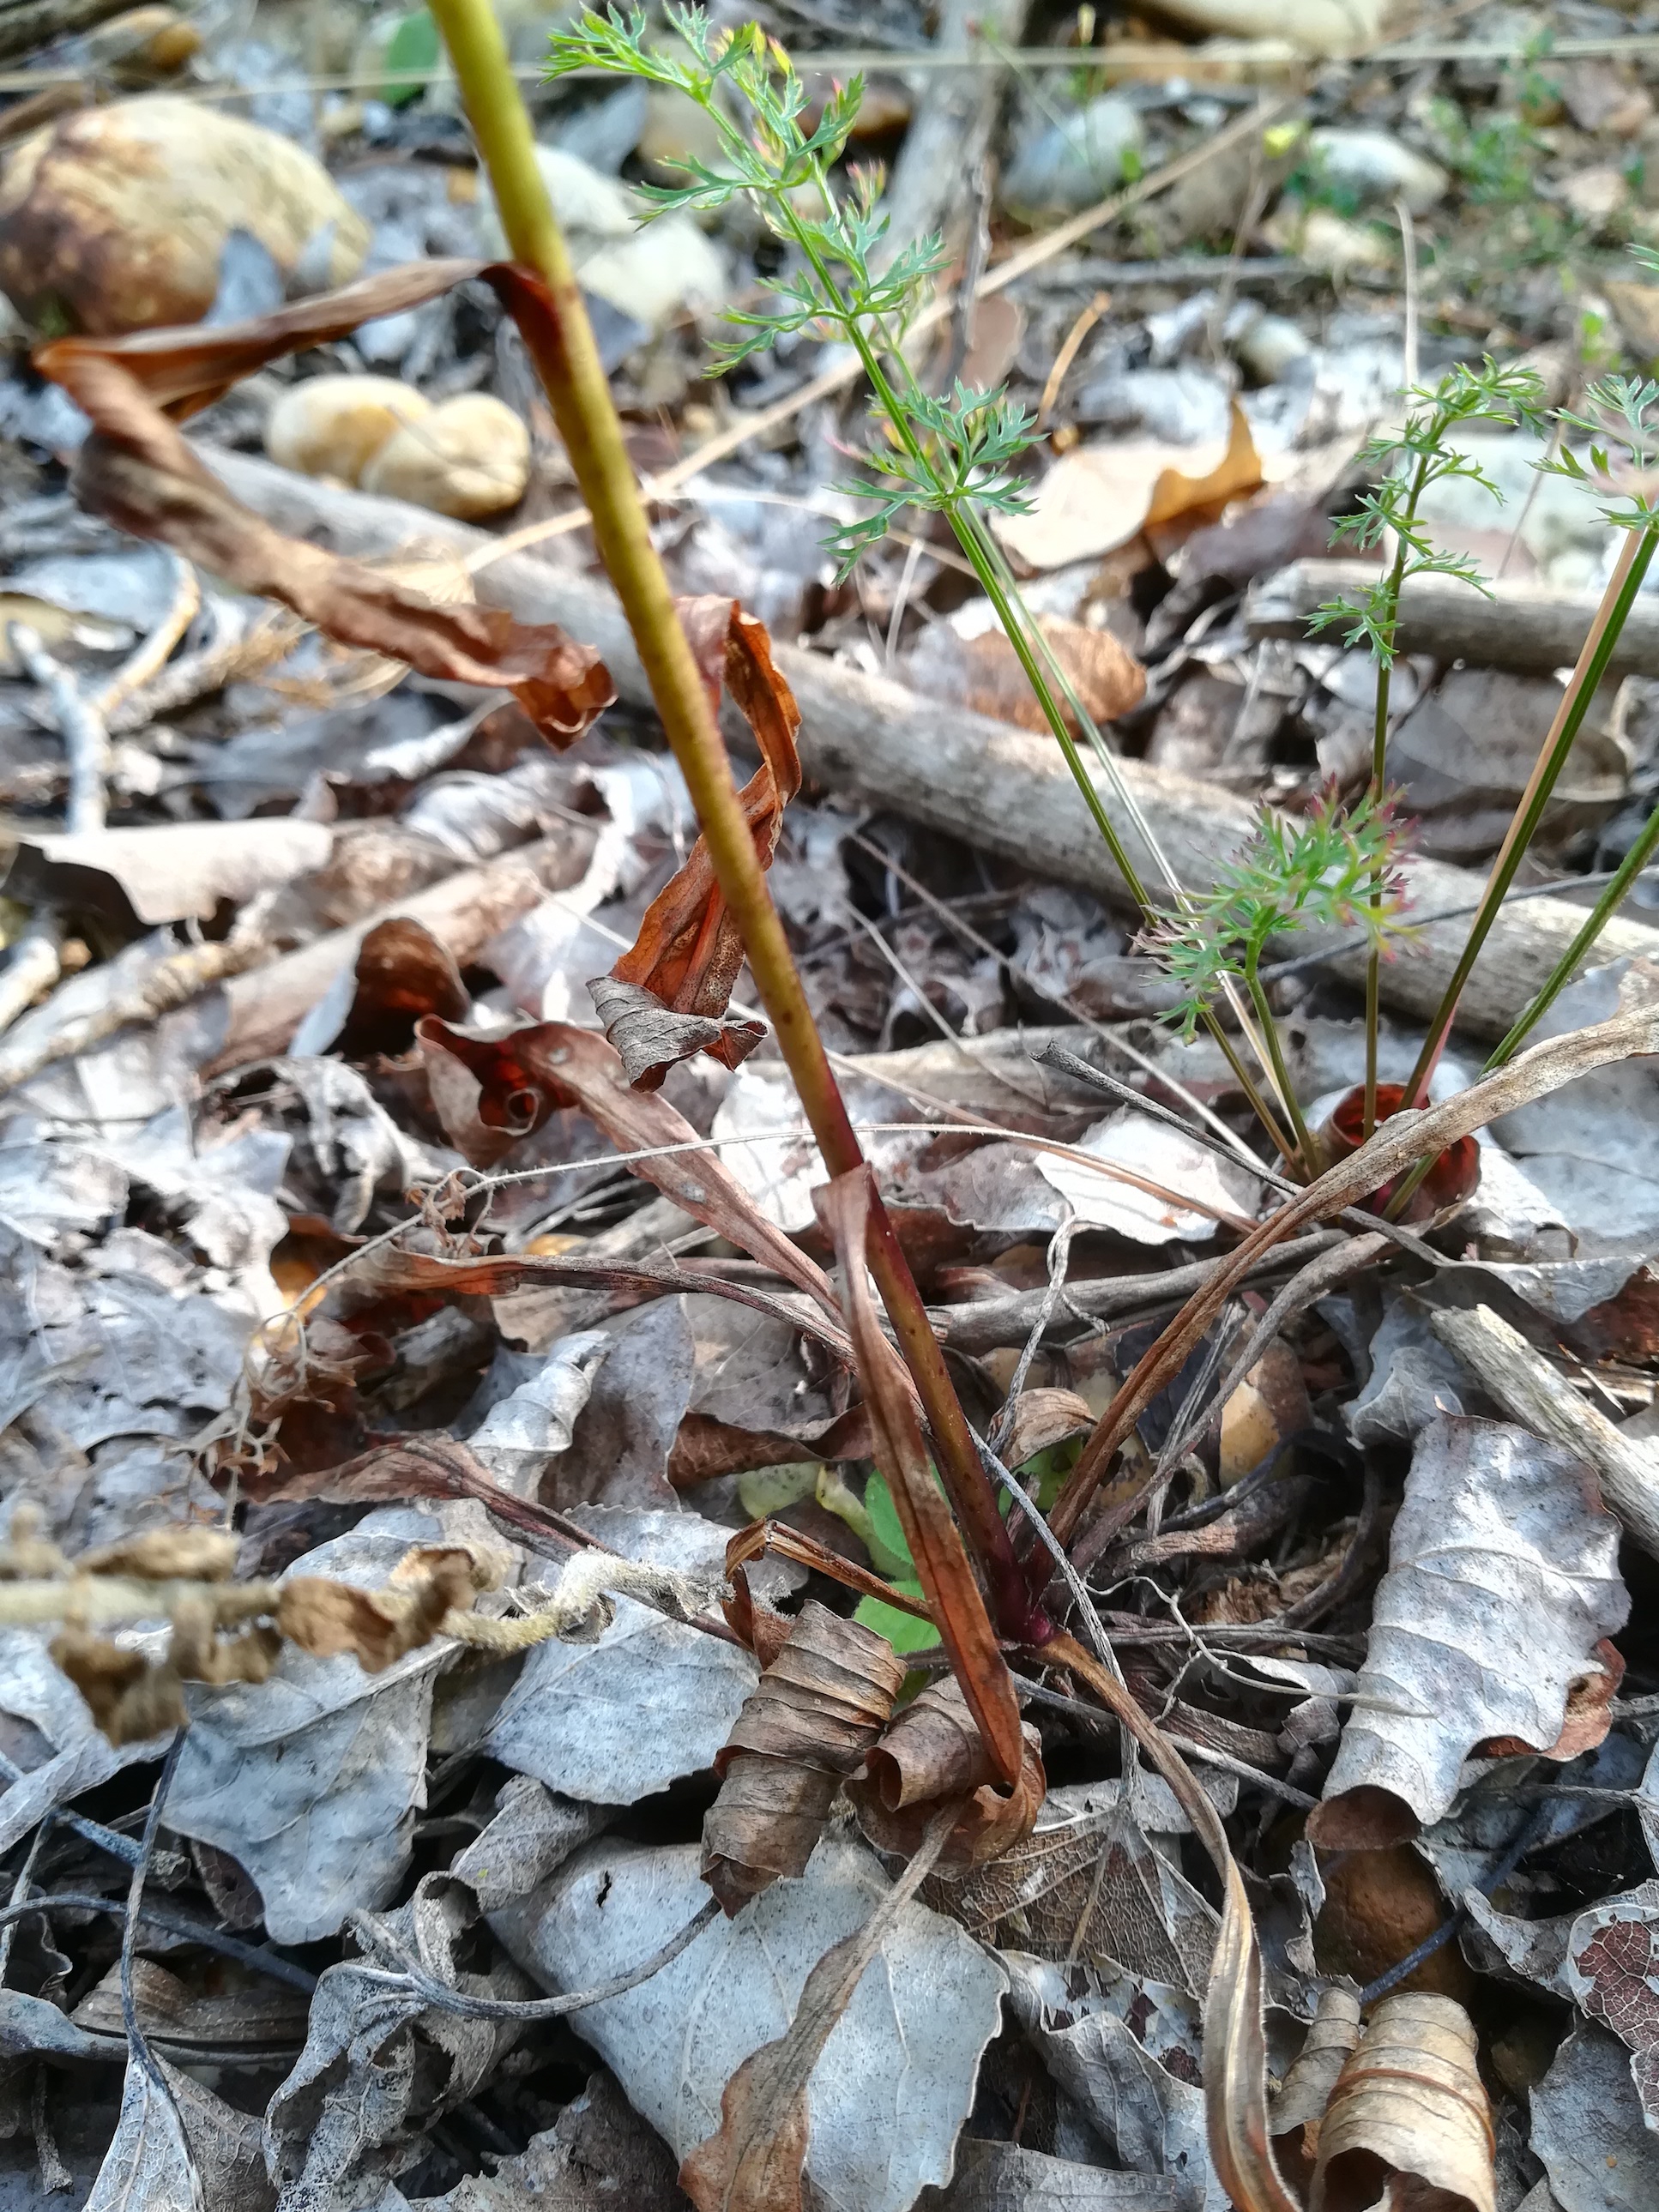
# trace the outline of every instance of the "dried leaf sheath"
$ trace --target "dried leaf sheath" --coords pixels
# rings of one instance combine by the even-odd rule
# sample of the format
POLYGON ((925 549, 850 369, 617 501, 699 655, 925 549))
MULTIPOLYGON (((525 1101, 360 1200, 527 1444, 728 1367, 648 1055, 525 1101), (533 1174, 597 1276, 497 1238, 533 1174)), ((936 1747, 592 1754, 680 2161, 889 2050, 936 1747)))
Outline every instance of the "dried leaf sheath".
MULTIPOLYGON (((702 1050, 731 1068, 746 1058, 764 1035, 763 1024, 727 1017, 728 1001, 744 957, 741 934, 719 888, 706 841, 700 835, 684 864, 645 912, 635 944, 588 988, 608 1036, 622 1056, 631 1084, 654 1091, 674 1063, 702 1050)), ((677 607, 716 714, 723 679, 762 752, 761 765, 738 795, 763 866, 769 866, 778 842, 785 808, 799 787, 802 775, 795 741, 800 718, 792 691, 772 662, 769 639, 763 624, 727 598, 713 596, 676 600, 677 607)))
POLYGON ((723 1785, 703 1824, 703 1876, 729 1915, 780 1878, 802 1874, 822 1832, 836 1790, 861 1765, 886 1723, 903 1679, 904 1668, 885 1639, 808 1601, 793 1626, 788 1638, 747 1701, 715 1764, 723 1785))

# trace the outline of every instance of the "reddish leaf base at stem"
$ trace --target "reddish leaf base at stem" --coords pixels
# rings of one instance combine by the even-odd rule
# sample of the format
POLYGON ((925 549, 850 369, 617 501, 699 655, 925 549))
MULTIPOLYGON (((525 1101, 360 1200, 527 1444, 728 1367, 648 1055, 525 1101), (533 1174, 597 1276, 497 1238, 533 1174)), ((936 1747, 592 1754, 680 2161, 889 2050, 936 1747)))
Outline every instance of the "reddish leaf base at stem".
MULTIPOLYGON (((1474 1137, 1466 1135, 1440 1154, 1408 1203, 1401 1218, 1408 1224, 1429 1218, 1445 1207, 1460 1203, 1472 1194, 1480 1179, 1480 1146, 1474 1137)), ((1318 1133, 1328 1162, 1333 1164, 1358 1151, 1364 1137, 1364 1086, 1357 1085, 1345 1095, 1318 1133)), ((1378 1083, 1375 1097, 1378 1124, 1394 1116, 1401 1108, 1406 1086, 1396 1083, 1378 1083)), ((1404 1178, 1397 1176, 1358 1202, 1366 1209, 1382 1215, 1404 1178)))

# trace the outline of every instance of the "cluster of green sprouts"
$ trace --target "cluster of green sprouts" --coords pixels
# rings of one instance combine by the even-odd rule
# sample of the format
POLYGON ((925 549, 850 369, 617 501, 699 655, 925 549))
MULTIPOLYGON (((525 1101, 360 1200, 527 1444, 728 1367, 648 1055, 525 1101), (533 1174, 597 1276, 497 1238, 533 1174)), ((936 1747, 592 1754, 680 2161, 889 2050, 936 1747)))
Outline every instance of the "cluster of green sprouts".
MULTIPOLYGON (((644 13, 588 13, 551 36, 550 76, 597 70, 678 90, 714 125, 719 159, 680 158, 684 185, 647 188, 657 210, 716 210, 740 197, 752 202, 789 257, 766 305, 734 309, 713 374, 803 333, 850 344, 871 388, 873 430, 862 479, 845 487, 869 509, 829 539, 844 574, 912 509, 945 519, 992 605, 1164 961, 1183 989, 1176 1016, 1188 1036, 1200 1022, 1218 1041, 1274 1141, 1306 1174, 1317 1170, 1318 1152, 1304 1126, 1260 974, 1262 953, 1273 938, 1301 928, 1352 928, 1367 954, 1364 1134, 1376 1119, 1380 964, 1403 931, 1405 830, 1384 791, 1391 676, 1398 654, 1402 591, 1414 578, 1447 575, 1490 592, 1474 557, 1436 545, 1423 516, 1432 488, 1458 477, 1503 495, 1455 434, 1475 425, 1547 434, 1544 386, 1534 370, 1486 361, 1407 392, 1404 425, 1374 438, 1358 458, 1374 483, 1337 529, 1359 552, 1381 554, 1376 581, 1357 598, 1322 606, 1312 623, 1370 652, 1377 668, 1370 771, 1364 795, 1346 812, 1328 793, 1297 824, 1266 813, 1251 842, 1210 892, 1192 896, 1176 883, 1110 751, 1029 611, 986 517, 1028 506, 1021 465, 1035 434, 1034 419, 1002 391, 927 391, 903 346, 948 258, 937 237, 888 246, 880 170, 849 167, 844 189, 834 181, 860 109, 863 83, 855 76, 815 109, 786 51, 757 25, 714 30, 699 8, 668 5, 675 52, 649 46, 644 13), (1090 741, 1119 811, 1167 882, 1173 898, 1153 900, 1077 747, 1074 728, 1090 741), (1295 1133, 1287 1139, 1223 1029, 1224 1005, 1249 1042, 1295 1133)), ((1469 972, 1541 814, 1659 539, 1659 506, 1638 494, 1608 511, 1630 537, 1604 609, 1601 647, 1580 672, 1550 758, 1528 789, 1405 1096, 1422 1097, 1469 972)), ((1606 489, 1617 443, 1638 476, 1658 459, 1659 386, 1613 378, 1589 390, 1584 415, 1562 415, 1552 471, 1606 489), (1588 465, 1562 439, 1589 434, 1588 465)), ((1507 1057, 1538 1019, 1659 842, 1658 812, 1573 950, 1498 1052, 1507 1057)))

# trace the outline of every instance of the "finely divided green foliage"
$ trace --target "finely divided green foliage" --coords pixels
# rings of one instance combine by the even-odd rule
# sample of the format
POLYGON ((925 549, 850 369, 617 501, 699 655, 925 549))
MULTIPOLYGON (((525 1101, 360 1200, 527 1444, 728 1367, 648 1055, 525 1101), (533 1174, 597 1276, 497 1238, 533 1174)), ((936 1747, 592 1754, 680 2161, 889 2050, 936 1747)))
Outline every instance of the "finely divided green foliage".
POLYGON ((1407 933, 1401 917, 1406 902, 1401 871, 1403 825, 1389 802, 1367 795, 1345 812, 1332 789, 1323 793, 1306 818, 1294 820, 1265 809, 1249 843, 1221 869, 1212 889, 1191 896, 1186 911, 1164 914, 1151 940, 1185 994, 1173 1015, 1188 1037, 1230 975, 1254 982, 1262 953, 1272 937, 1305 927, 1361 928, 1380 947, 1407 933))
MULTIPOLYGON (((1623 449, 1623 468, 1639 478, 1650 477, 1659 464, 1659 382, 1613 374, 1588 386, 1584 395, 1585 413, 1563 410, 1559 416, 1564 428, 1589 437, 1589 465, 1565 444, 1557 456, 1541 465, 1542 472, 1558 475, 1612 495, 1604 508, 1607 521, 1623 529, 1644 532, 1659 528, 1659 506, 1647 484, 1638 481, 1621 491, 1614 483, 1613 447, 1623 449)), ((1638 257, 1649 267, 1659 270, 1659 254, 1639 249, 1638 257)))
POLYGON ((905 331, 946 261, 937 237, 907 244, 883 264, 878 257, 888 224, 878 205, 883 180, 878 169, 854 170, 848 191, 838 193, 829 174, 843 153, 863 97, 861 77, 837 87, 809 131, 807 95, 786 51, 755 24, 716 32, 699 8, 668 6, 666 15, 689 58, 648 47, 644 13, 589 13, 550 39, 550 76, 594 67, 680 90, 714 123, 723 151, 721 166, 684 158, 685 185, 650 189, 656 209, 714 210, 743 195, 755 201, 774 235, 794 250, 791 268, 774 285, 769 307, 729 312, 733 334, 717 347, 710 372, 718 374, 787 336, 805 331, 847 341, 859 351, 875 396, 876 432, 867 459, 869 477, 842 487, 875 511, 830 535, 843 576, 908 507, 940 513, 967 524, 973 508, 1020 513, 1029 502, 1013 465, 1030 445, 1035 418, 1003 393, 957 386, 942 397, 924 392, 898 349, 905 331))
POLYGON ((1316 630, 1346 623, 1343 642, 1369 647, 1383 670, 1394 665, 1401 588, 1412 577, 1430 573, 1455 576, 1491 595, 1474 556, 1437 548, 1419 519, 1424 494, 1434 483, 1457 477, 1480 484, 1500 505, 1503 495, 1475 460, 1446 443, 1449 434, 1461 424, 1485 423, 1545 433, 1544 386, 1537 372, 1520 366, 1500 367, 1487 356, 1478 371, 1458 364, 1432 388, 1417 387, 1407 393, 1407 412, 1404 428, 1381 432, 1361 450, 1357 465, 1377 471, 1376 488, 1363 495, 1355 513, 1340 520, 1334 533, 1366 552, 1395 539, 1396 555, 1358 600, 1335 599, 1317 610, 1309 626, 1316 630))

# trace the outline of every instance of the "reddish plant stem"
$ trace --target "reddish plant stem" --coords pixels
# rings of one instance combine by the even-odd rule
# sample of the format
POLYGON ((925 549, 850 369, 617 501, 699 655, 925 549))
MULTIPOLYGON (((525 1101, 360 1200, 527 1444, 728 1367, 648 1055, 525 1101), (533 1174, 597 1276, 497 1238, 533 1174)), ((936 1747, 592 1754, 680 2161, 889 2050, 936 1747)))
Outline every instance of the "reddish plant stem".
MULTIPOLYGON (((657 550, 580 290, 536 161, 533 136, 489 0, 434 0, 434 7, 514 259, 541 279, 539 296, 520 319, 524 336, 588 508, 598 550, 629 621, 664 729, 687 784, 723 898, 740 928, 754 981, 831 1178, 858 1170, 864 1163, 738 797, 729 760, 657 550)), ((1000 1624, 1010 1636, 1027 1632, 1031 1599, 911 1272, 878 1196, 870 1211, 867 1261, 930 1424, 941 1478, 968 1541, 989 1581, 1000 1624)))

